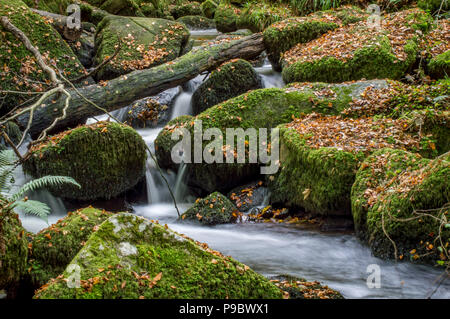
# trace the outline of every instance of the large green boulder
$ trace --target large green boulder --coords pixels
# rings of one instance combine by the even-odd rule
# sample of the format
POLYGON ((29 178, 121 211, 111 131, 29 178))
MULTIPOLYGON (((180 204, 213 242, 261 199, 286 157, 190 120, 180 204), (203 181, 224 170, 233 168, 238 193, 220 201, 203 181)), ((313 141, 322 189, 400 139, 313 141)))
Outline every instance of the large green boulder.
POLYGON ((418 150, 422 148, 421 137, 416 134, 411 134, 404 132, 406 121, 401 120, 366 118, 360 119, 344 118, 332 116, 325 116, 313 113, 302 117, 280 127, 280 157, 281 169, 275 174, 268 177, 271 203, 281 203, 288 206, 300 207, 315 215, 350 215, 350 192, 355 179, 356 172, 364 158, 376 149, 387 147, 418 150))
POLYGON ((364 19, 367 15, 364 11, 355 7, 343 7, 336 10, 320 11, 305 17, 299 17, 289 18, 273 24, 263 31, 264 41, 269 59, 276 70, 281 71, 281 60, 284 53, 299 43, 306 43, 322 35, 343 25, 356 22, 364 19))
POLYGON ((16 286, 27 269, 28 243, 25 234, 25 230, 22 226, 20 221, 18 215, 8 208, 8 203, 0 197, 0 290, 11 288, 16 286))
POLYGON ((99 122, 89 125, 81 126, 48 138, 41 143, 33 147, 31 156, 23 165, 24 171, 36 178, 49 175, 71 176, 81 185, 81 189, 71 186, 63 185, 49 188, 55 195, 65 198, 82 200, 107 199, 115 197, 135 186, 143 177, 145 172, 146 152, 146 146, 141 136, 133 129, 126 125, 109 122, 99 122))
POLYGON ((206 0, 205 2, 204 0, 200 6, 200 8, 204 16, 205 16, 208 18, 213 19, 214 17, 215 12, 218 5, 215 1, 211 0, 206 0))
POLYGON ((230 4, 222 3, 215 10, 214 18, 216 25, 217 30, 224 33, 236 31, 238 28, 238 22, 241 11, 240 9, 230 4))
POLYGON ((256 273, 247 266, 208 248, 206 244, 197 243, 183 235, 176 233, 165 226, 128 213, 121 213, 107 219, 90 238, 68 266, 62 276, 50 282, 34 295, 38 299, 146 299, 185 298, 189 299, 206 298, 230 299, 251 298, 281 298, 281 291, 267 279, 256 273), (80 287, 69 288, 67 282, 78 268, 80 277, 80 287))
POLYGON ((165 19, 115 16, 110 15, 105 17, 98 25, 95 41, 96 55, 93 62, 97 65, 115 53, 119 38, 121 39, 121 49, 116 57, 97 73, 97 79, 111 79, 130 72, 134 70, 149 68, 172 60, 180 56, 189 38, 189 32, 186 27, 182 24, 165 19))
POLYGON ((448 210, 448 204, 450 197, 450 190, 448 179, 450 172, 450 161, 448 156, 433 160, 425 159, 416 154, 399 150, 383 149, 374 153, 363 162, 356 175, 356 180, 351 191, 352 211, 357 235, 368 244, 375 255, 384 258, 391 258, 395 257, 414 260, 418 259, 427 261, 444 259, 450 238, 450 232, 448 227, 440 227, 443 216, 448 210), (441 233, 440 241, 437 236, 441 233))
POLYGON ((197 221, 205 225, 213 225, 220 224, 229 223, 235 220, 237 216, 238 211, 236 207, 227 197, 222 194, 218 192, 215 192, 202 199, 198 199, 193 206, 186 211, 181 217, 184 220, 192 220, 197 221))
POLYGON ((212 106, 251 90, 262 88, 262 83, 260 78, 249 62, 241 59, 237 59, 224 63, 211 73, 210 77, 206 81, 202 83, 192 96, 192 105, 194 114, 198 114, 212 106))
MULTIPOLYGON (((54 62, 57 68, 62 71, 69 79, 77 77, 84 74, 85 70, 68 45, 54 29, 41 17, 33 12, 20 0, 3 0, 0 4, 0 16, 5 16, 18 28, 26 35, 34 46, 38 47, 42 55, 45 56, 51 66, 54 62)), ((31 52, 11 33, 0 26, 0 91, 25 91, 37 92, 46 91, 49 87, 50 82, 46 83, 49 79, 47 73, 42 71, 36 62, 35 58, 31 52)), ((2 101, 0 108, 0 116, 4 114, 13 108, 29 99, 29 96, 22 94, 4 93, 0 93, 0 97, 2 101)))
POLYGON ((353 80, 382 78, 399 79, 404 76, 409 69, 413 67, 419 51, 416 31, 426 32, 430 24, 429 16, 419 9, 411 9, 390 14, 383 19, 383 26, 379 32, 372 28, 365 20, 339 28, 307 43, 300 43, 285 53, 283 57, 283 79, 286 83, 307 81, 340 82, 353 80))
POLYGON ((176 19, 185 16, 202 15, 202 11, 199 3, 195 2, 184 1, 184 2, 173 4, 175 5, 169 5, 169 11, 172 16, 176 19))
POLYGON ((139 7, 137 1, 133 0, 86 0, 87 3, 91 5, 107 12, 115 15, 128 16, 133 16, 142 17, 144 16, 139 7))
MULTIPOLYGON (((169 169, 178 170, 179 165, 173 162, 171 152, 181 139, 172 140, 172 134, 183 128, 190 132, 191 137, 193 137, 196 120, 201 120, 203 131, 208 128, 218 128, 223 134, 223 141, 226 141, 226 128, 241 128, 245 131, 250 128, 265 128, 270 129, 280 124, 289 122, 293 116, 315 112, 333 115, 337 115, 345 109, 353 99, 357 97, 368 87, 382 87, 387 85, 387 81, 379 80, 353 83, 330 85, 321 83, 301 85, 294 84, 283 89, 275 88, 253 90, 209 108, 195 117, 189 116, 182 116, 169 122, 159 134, 155 142, 157 159, 160 166, 169 169)), ((234 187, 244 184, 249 181, 257 179, 259 168, 257 163, 251 163, 246 159, 245 163, 216 163, 196 163, 191 157, 191 163, 186 163, 187 180, 190 185, 204 191, 205 195, 209 194, 215 191, 226 192, 234 187)), ((203 149, 209 149, 211 141, 203 141, 203 149)), ((193 154, 195 142, 191 144, 193 154)))
POLYGON ((29 267, 29 274, 31 278, 32 285, 37 288, 48 282, 51 278, 55 278, 63 272, 67 266, 86 242, 91 234, 97 230, 99 225, 105 220, 113 215, 112 213, 90 207, 73 212, 69 212, 67 216, 61 219, 56 223, 41 231, 33 237, 30 247, 30 254, 28 259, 29 267))

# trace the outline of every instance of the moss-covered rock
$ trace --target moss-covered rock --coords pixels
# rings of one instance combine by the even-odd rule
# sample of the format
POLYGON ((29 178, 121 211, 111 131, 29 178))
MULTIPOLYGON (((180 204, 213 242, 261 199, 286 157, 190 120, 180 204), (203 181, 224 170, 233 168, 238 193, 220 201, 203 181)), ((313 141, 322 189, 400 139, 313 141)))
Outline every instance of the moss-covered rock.
MULTIPOLYGON (((250 128, 273 128, 280 124, 289 122, 293 116, 299 116, 303 113, 319 112, 324 114, 337 115, 347 107, 349 103, 369 86, 386 86, 386 81, 376 80, 353 83, 331 85, 320 83, 301 85, 292 85, 283 89, 274 88, 254 90, 223 102, 208 109, 195 117, 183 116, 170 121, 158 136, 155 142, 157 159, 160 167, 178 170, 178 165, 173 162, 170 153, 179 140, 171 140, 172 133, 179 128, 185 128, 193 135, 196 120, 201 120, 203 129, 212 128, 219 128, 226 142, 226 128, 241 128, 245 131, 250 128)), ((248 163, 250 162, 229 164, 225 163, 187 163, 187 180, 190 185, 205 191, 206 195, 216 191, 226 192, 232 188, 243 184, 249 181, 257 179, 258 171, 258 164, 248 163)), ((203 141, 203 149, 207 148, 210 141, 203 141)), ((192 155, 194 144, 192 143, 192 155)))
POLYGON ((274 175, 268 177, 272 203, 281 203, 289 206, 302 207, 308 212, 318 215, 350 215, 350 191, 355 179, 355 174, 364 158, 374 150, 385 147, 413 149, 417 151, 421 148, 420 136, 414 135, 404 132, 406 121, 385 119, 378 120, 369 118, 357 119, 321 116, 316 114, 312 114, 295 120, 289 124, 280 126, 280 157, 281 169, 274 175))
POLYGON ((201 12, 202 10, 203 15, 210 19, 213 19, 215 14, 216 9, 218 5, 215 1, 211 0, 206 0, 205 2, 204 0, 200 6, 201 12))
POLYGON ((25 235, 25 231, 21 224, 18 215, 8 208, 8 203, 0 197, 0 289, 7 289, 13 287, 19 282, 22 276, 26 272, 27 266, 28 242, 25 235))
POLYGON ((194 93, 192 99, 192 105, 194 114, 198 114, 212 106, 251 90, 255 89, 262 88, 262 83, 260 78, 249 62, 241 59, 237 59, 224 63, 211 73, 210 77, 204 82, 200 86, 194 93))
POLYGON ((278 287, 283 290, 285 294, 284 298, 295 299, 345 299, 338 291, 332 289, 327 286, 322 286, 318 281, 309 282, 305 279, 288 275, 282 275, 271 278, 270 281, 272 282, 278 287))
POLYGON ((36 293, 35 298, 44 299, 74 298, 119 299, 129 299, 186 298, 190 299, 203 298, 281 298, 281 293, 279 289, 262 276, 256 273, 247 266, 208 248, 206 244, 200 244, 161 225, 131 214, 122 213, 114 216, 105 221, 89 239, 60 277, 50 282, 36 293), (81 284, 79 288, 69 288, 66 281, 72 273, 71 268, 80 266, 81 284))
POLYGON ((306 43, 322 35, 343 25, 356 22, 364 19, 368 15, 364 12, 356 7, 343 7, 336 10, 331 10, 318 12, 305 17, 300 17, 290 18, 273 24, 263 31, 265 45, 267 50, 269 59, 276 70, 281 71, 281 60, 283 53, 289 50, 299 43, 306 43))
POLYGON ((450 50, 438 55, 430 60, 428 67, 429 73, 432 77, 437 79, 442 78, 449 77, 450 75, 450 50))
POLYGON ((169 5, 169 10, 171 15, 176 19, 181 18, 179 17, 187 16, 202 15, 202 11, 200 7, 200 4, 196 2, 192 2, 186 1, 179 4, 171 5, 169 5))
POLYGON ((381 78, 400 79, 414 65, 419 51, 416 34, 416 30, 426 31, 430 24, 429 16, 419 9, 413 9, 390 14, 385 18, 382 31, 376 33, 365 20, 335 30, 305 44, 300 43, 284 54, 283 61, 283 80, 287 83, 298 81, 308 81, 339 82, 352 80, 381 78), (402 28, 402 33, 398 33, 399 28, 402 28), (402 41, 396 41, 399 37, 402 41))
POLYGON ((202 199, 198 199, 193 206, 186 211, 181 217, 184 220, 192 220, 197 221, 205 225, 214 225, 219 224, 230 223, 236 219, 238 211, 236 207, 227 197, 222 194, 218 192, 215 192, 202 199))
POLYGON ((95 64, 99 64, 107 58, 113 55, 118 44, 118 37, 122 38, 122 47, 118 55, 95 75, 99 79, 110 79, 137 69, 143 69, 158 65, 172 60, 178 57, 187 43, 189 38, 189 32, 186 27, 182 24, 163 19, 131 17, 110 16, 104 18, 98 25, 95 42, 96 49, 95 64))
POLYGON ((145 15, 141 11, 138 4, 135 0, 86 0, 86 2, 100 9, 115 15, 143 17, 145 15))
POLYGON ((23 165, 24 171, 34 177, 40 177, 48 175, 54 175, 69 176, 75 179, 82 187, 79 189, 73 186, 62 185, 49 188, 54 194, 61 197, 82 200, 92 200, 101 198, 108 199, 116 196, 135 186, 141 179, 145 173, 146 146, 141 136, 129 126, 115 123, 103 122, 98 122, 94 124, 79 127, 54 136, 33 147, 31 156, 23 165))
POLYGON ((232 32, 238 30, 238 22, 241 11, 240 9, 230 4, 222 3, 216 8, 214 18, 216 25, 217 30, 221 32, 232 32))
MULTIPOLYGON (((85 71, 83 67, 67 44, 55 30, 41 17, 33 12, 20 0, 2 0, 0 7, 0 16, 7 16, 10 21, 26 35, 34 46, 38 47, 41 53, 46 56, 51 66, 54 62, 58 69, 63 71, 66 77, 71 78, 75 78, 85 73, 85 71)), ((44 91, 49 87, 45 82, 49 80, 47 73, 42 71, 38 65, 32 53, 12 34, 6 31, 0 25, 0 91, 44 91)), ((2 101, 0 108, 0 116, 21 103, 25 102, 29 97, 22 94, 0 94, 2 101)))
MULTIPOLYGON (((441 245, 436 239, 439 232, 439 223, 437 218, 441 218, 446 209, 441 209, 450 200, 450 190, 448 179, 450 172, 450 163, 447 157, 433 160, 425 159, 416 154, 398 150, 383 149, 374 153, 363 162, 357 173, 351 194, 352 204, 352 212, 358 236, 368 244, 375 255, 385 258, 394 258, 395 249, 391 241, 395 242, 398 257, 414 260, 438 260, 445 256, 444 252, 436 249, 441 245), (421 216, 420 212, 427 212, 429 216, 421 216)), ((444 245, 441 249, 448 249, 448 243, 450 239, 450 231, 445 226, 442 230, 442 241, 444 245)))
POLYGON ((67 266, 86 242, 91 234, 97 230, 99 225, 105 220, 112 216, 112 213, 90 207, 76 211, 68 213, 68 215, 49 227, 39 232, 33 239, 30 246, 29 265, 29 274, 31 278, 32 285, 37 288, 48 282, 51 278, 55 278, 63 272, 67 266))
POLYGON ((198 16, 185 16, 181 17, 176 21, 184 24, 190 29, 211 29, 215 28, 215 24, 214 20, 201 16, 196 15, 198 16))

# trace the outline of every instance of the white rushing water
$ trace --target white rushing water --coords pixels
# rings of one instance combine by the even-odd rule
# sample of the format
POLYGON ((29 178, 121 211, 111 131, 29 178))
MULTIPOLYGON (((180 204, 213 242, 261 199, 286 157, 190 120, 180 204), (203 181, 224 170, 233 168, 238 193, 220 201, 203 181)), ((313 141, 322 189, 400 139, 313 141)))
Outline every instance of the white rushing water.
MULTIPOLYGON (((332 233, 323 233, 289 225, 266 223, 246 223, 222 225, 210 227, 178 221, 177 214, 168 191, 153 161, 148 159, 146 174, 149 204, 134 206, 136 214, 152 219, 156 219, 177 231, 183 233, 196 240, 207 243, 209 246, 246 264, 261 274, 268 276, 286 274, 303 277, 309 280, 317 280, 339 291, 347 298, 424 298, 433 290, 435 281, 442 272, 433 267, 388 261, 373 257, 368 247, 362 245, 352 234, 332 233), (368 276, 367 267, 372 264, 379 265, 381 272, 381 288, 369 289, 366 282, 368 276)), ((174 191, 180 210, 184 211, 192 205, 193 199, 187 197, 186 187, 183 182, 185 171, 183 165, 178 172, 166 172, 165 176, 174 191)), ((194 91, 201 83, 204 76, 198 76, 187 84, 174 103, 171 118, 181 115, 192 113, 191 98, 194 91)), ((273 71, 267 60, 263 66, 254 69, 261 75, 264 87, 282 87, 284 84, 279 73, 273 71)), ((41 200, 53 206, 53 212, 49 219, 50 225, 67 214, 62 201, 47 193, 36 194, 41 200)), ((21 214, 22 223, 27 230, 36 232, 48 225, 38 218, 21 214)), ((137 130, 152 150, 154 150, 154 142, 162 127, 137 130)), ((450 282, 446 281, 434 294, 433 298, 450 298, 450 282)), ((217 31, 208 30, 204 32, 196 31, 198 37, 216 35, 217 31)), ((25 178, 21 172, 16 172, 17 184, 24 184, 25 178)), ((106 115, 96 119, 107 119, 106 115)))

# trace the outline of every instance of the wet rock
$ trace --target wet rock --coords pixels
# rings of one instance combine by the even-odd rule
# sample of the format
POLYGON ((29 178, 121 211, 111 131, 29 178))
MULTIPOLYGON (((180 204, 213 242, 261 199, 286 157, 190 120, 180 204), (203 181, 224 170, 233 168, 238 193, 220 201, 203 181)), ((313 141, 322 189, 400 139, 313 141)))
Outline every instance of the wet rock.
POLYGON ((124 110, 119 118, 121 121, 126 123, 134 128, 146 128, 155 127, 167 123, 170 118, 170 112, 175 99, 180 92, 179 86, 167 90, 155 96, 145 98, 135 102, 124 110))
POLYGON ((33 148, 31 157, 23 164, 25 172, 35 177, 50 175, 71 176, 81 185, 81 190, 72 185, 56 186, 48 189, 57 196, 65 198, 81 200, 107 199, 115 197, 133 187, 143 178, 145 170, 146 154, 146 146, 141 136, 129 126, 110 122, 99 122, 79 127, 48 138, 33 148))
POLYGON ((232 189, 227 196, 236 206, 241 212, 245 212, 250 210, 251 208, 263 205, 265 199, 268 194, 266 189, 262 181, 255 181, 232 189))
POLYGON ((69 44, 75 54, 78 58, 83 66, 86 68, 90 68, 93 64, 93 60, 95 53, 94 47, 95 47, 94 39, 95 37, 93 33, 83 32, 79 39, 76 41, 69 44))
POLYGON ((131 214, 122 213, 111 217, 101 225, 97 231, 91 235, 84 246, 68 266, 62 275, 37 291, 34 298, 39 299, 82 299, 114 299, 215 298, 219 299, 230 298, 281 298, 282 294, 278 288, 264 277, 256 273, 247 266, 208 248, 207 244, 200 244, 157 223, 131 214), (69 288, 66 282, 76 266, 80 267, 81 286, 77 288, 69 288))
POLYGON ((309 282, 305 279, 293 276, 287 275, 280 275, 269 278, 274 284, 278 287, 285 293, 284 298, 293 299, 344 299, 342 295, 337 291, 332 289, 327 286, 322 285, 317 281, 309 282))
POLYGON ((194 114, 198 114, 212 106, 253 89, 257 89, 262 87, 261 79, 249 62, 239 59, 222 64, 214 71, 213 71, 207 80, 201 84, 199 88, 194 93, 192 97, 192 106, 194 114))
POLYGON ((234 204, 226 197, 222 193, 215 192, 202 199, 198 199, 195 204, 184 213, 181 217, 184 220, 192 220, 197 221, 205 225, 214 225, 219 224, 230 223, 237 219, 238 210, 234 204))

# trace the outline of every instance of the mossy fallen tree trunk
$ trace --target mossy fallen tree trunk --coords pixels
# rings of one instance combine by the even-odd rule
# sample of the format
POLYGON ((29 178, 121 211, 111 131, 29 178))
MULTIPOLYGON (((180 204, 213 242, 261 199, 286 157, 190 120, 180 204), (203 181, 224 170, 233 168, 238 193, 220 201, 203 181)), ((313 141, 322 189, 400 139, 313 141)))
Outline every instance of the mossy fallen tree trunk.
MULTIPOLYGON (((66 117, 58 121, 53 130, 58 131, 84 122, 87 118, 104 113, 86 100, 90 100, 98 106, 110 111, 123 107, 139 99, 159 93, 188 81, 204 71, 210 70, 231 59, 237 58, 250 59, 259 55, 264 49, 263 38, 261 34, 254 34, 237 40, 201 47, 190 52, 171 62, 149 69, 136 71, 109 81, 106 85, 91 85, 77 90, 69 90, 71 98, 66 117)), ((32 124, 29 133, 34 137, 50 125, 56 117, 60 116, 65 105, 65 97, 63 96, 57 99, 53 96, 43 103, 46 105, 35 110, 32 124)), ((18 121, 21 126, 26 127, 29 117, 28 113, 19 117, 18 121)))

